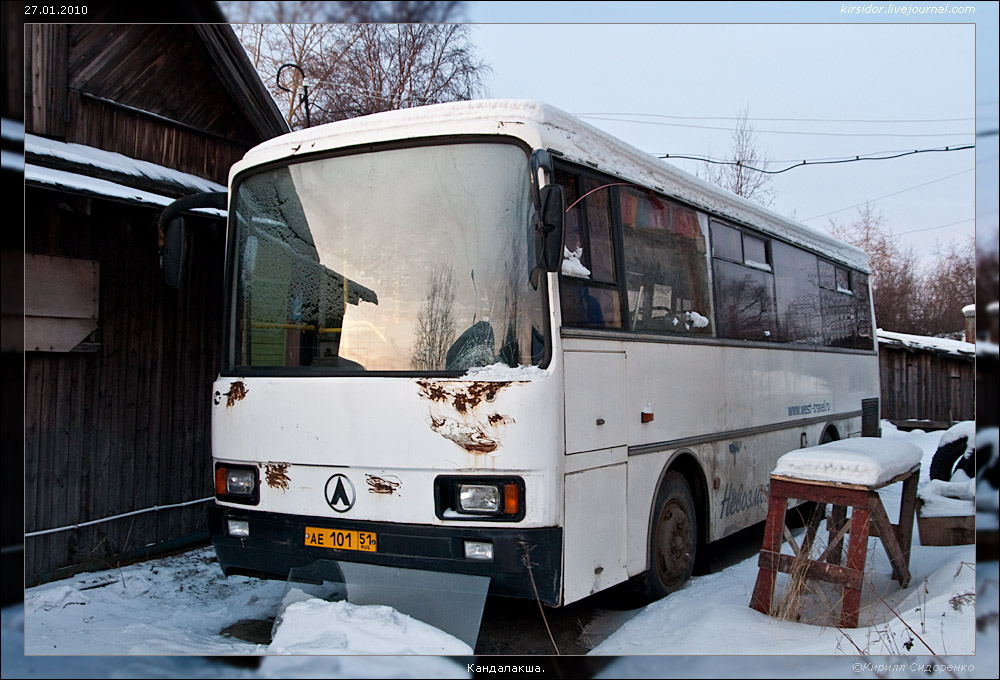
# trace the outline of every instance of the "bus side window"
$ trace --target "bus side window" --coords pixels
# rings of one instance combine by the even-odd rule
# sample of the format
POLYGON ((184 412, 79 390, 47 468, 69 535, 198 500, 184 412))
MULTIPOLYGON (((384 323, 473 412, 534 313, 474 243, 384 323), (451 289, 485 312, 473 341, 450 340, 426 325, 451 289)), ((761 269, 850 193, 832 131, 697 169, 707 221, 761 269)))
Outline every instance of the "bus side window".
POLYGON ((624 240, 626 279, 628 298, 629 329, 652 332, 712 334, 705 240, 696 211, 692 209, 651 193, 628 187, 620 191, 621 218, 624 240))
POLYGON ((611 211, 611 187, 603 180, 557 169, 555 180, 565 188, 567 210, 565 233, 566 250, 573 255, 564 264, 560 281, 560 294, 563 322, 565 326, 591 328, 622 328, 619 287, 616 282, 611 211))
POLYGON ((746 233, 713 220, 711 224, 718 332, 720 337, 764 341, 777 341, 777 331, 774 290, 774 277, 768 254, 767 242, 761 238, 746 233))

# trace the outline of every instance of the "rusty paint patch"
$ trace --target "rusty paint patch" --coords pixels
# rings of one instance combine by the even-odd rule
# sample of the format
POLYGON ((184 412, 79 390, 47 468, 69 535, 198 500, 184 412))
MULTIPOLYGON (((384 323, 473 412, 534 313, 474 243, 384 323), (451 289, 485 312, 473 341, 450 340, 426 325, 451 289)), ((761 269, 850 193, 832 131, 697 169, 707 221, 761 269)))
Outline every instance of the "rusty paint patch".
POLYGON ((499 448, 501 443, 496 434, 497 428, 515 422, 511 418, 495 412, 489 415, 475 413, 482 404, 494 402, 501 391, 508 387, 513 381, 468 381, 418 380, 419 395, 430 402, 429 422, 432 430, 472 454, 491 454, 499 448), (449 417, 453 413, 457 418, 449 417))
POLYGON ((396 477, 388 478, 384 478, 369 474, 366 474, 366 482, 369 487, 369 493, 374 493, 378 494, 391 495, 401 486, 401 482, 396 477))
POLYGON ((249 391, 241 380, 239 380, 232 383, 231 384, 229 392, 225 393, 227 400, 227 408, 234 406, 236 402, 241 401, 249 391))
POLYGON ((435 402, 446 402, 448 399, 448 394, 438 382, 427 380, 418 380, 417 384, 420 389, 420 396, 435 402))
POLYGON ((284 490, 288 489, 289 478, 287 474, 289 464, 285 463, 268 463, 265 467, 265 479, 268 486, 272 488, 284 490))
POLYGON ((464 414, 476 409, 483 402, 493 402, 501 391, 510 385, 511 381, 481 381, 444 383, 440 381, 420 380, 418 384, 421 396, 433 402, 449 404, 459 413, 464 414))
POLYGON ((463 423, 444 417, 431 417, 431 429, 471 453, 478 454, 488 454, 494 452, 500 445, 500 441, 491 436, 480 426, 476 424, 463 423))

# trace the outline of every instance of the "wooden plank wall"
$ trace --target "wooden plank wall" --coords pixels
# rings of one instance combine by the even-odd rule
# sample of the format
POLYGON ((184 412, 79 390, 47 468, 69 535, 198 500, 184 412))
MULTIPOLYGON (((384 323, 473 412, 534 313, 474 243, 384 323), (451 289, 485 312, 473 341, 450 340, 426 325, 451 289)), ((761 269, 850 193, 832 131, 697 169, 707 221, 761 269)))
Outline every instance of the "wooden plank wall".
POLYGON ((78 24, 71 27, 69 38, 68 65, 69 70, 68 87, 181 122, 198 130, 252 146, 259 136, 238 103, 231 97, 222 79, 236 77, 222 72, 192 27, 184 25, 134 25, 78 24))
MULTIPOLYGON (((210 386, 218 370, 222 307, 223 232, 196 228, 189 244, 187 278, 179 292, 165 287, 158 264, 155 220, 158 213, 152 209, 28 188, 25 201, 32 207, 27 216, 25 251, 95 260, 100 263, 100 317, 95 339, 101 346, 96 353, 25 353, 25 530, 29 533, 161 505, 179 503, 212 496, 210 440, 210 386)), ((87 527, 25 539, 25 581, 74 565, 113 565, 121 555, 206 531, 205 503, 185 508, 148 513, 87 527)))
POLYGON ((228 185, 228 174, 231 166, 243 156, 249 146, 226 141, 220 138, 203 135, 178 125, 85 96, 79 92, 71 91, 68 97, 69 121, 66 140, 111 151, 212 180, 224 186, 228 185))
POLYGON ((925 352, 914 352, 882 345, 880 349, 881 418, 891 420, 927 420, 952 422, 975 419, 975 363, 970 359, 945 357, 925 352))

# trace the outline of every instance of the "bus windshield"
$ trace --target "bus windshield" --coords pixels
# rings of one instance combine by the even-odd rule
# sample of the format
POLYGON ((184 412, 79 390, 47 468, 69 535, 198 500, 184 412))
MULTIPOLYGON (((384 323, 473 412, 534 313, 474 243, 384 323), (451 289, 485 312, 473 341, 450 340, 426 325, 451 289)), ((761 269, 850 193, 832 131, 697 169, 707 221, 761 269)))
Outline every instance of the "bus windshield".
POLYGON ((544 355, 543 291, 531 289, 529 171, 526 151, 509 143, 455 143, 390 149, 292 163, 251 173, 235 182, 231 210, 231 306, 227 369, 241 373, 328 374, 363 371, 415 373, 456 371, 502 363, 510 366, 538 364, 544 355))

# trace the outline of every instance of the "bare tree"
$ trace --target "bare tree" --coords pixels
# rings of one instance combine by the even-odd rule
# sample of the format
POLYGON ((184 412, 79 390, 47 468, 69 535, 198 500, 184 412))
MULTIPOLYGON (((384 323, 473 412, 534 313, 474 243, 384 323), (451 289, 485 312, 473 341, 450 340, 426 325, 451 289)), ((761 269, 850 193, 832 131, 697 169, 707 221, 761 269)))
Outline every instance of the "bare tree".
POLYGON ((225 13, 235 22, 277 21, 282 23, 237 24, 234 29, 292 128, 332 121, 378 112, 433 103, 471 99, 486 95, 485 80, 491 69, 475 56, 469 25, 440 23, 459 17, 464 6, 462 2, 301 2, 222 2, 225 13), (278 75, 283 63, 299 67, 283 69, 279 83, 278 75), (306 110, 306 87, 310 108, 308 117, 306 110), (332 21, 361 23, 319 23, 332 21))
POLYGON ((711 182, 738 195, 753 201, 765 207, 770 207, 775 199, 775 191, 771 184, 771 176, 760 170, 767 170, 770 163, 768 155, 759 149, 759 136, 749 118, 749 104, 737 116, 736 126, 731 136, 731 144, 724 164, 706 162, 704 168, 698 171, 698 175, 711 182))
POLYGON ((974 240, 971 236, 966 242, 952 242, 945 246, 935 246, 933 261, 924 279, 922 301, 922 324, 925 334, 937 336, 950 336, 960 340, 964 329, 964 318, 962 308, 976 301, 976 273, 974 240))
POLYGON ((321 3, 326 6, 327 14, 324 18, 329 21, 341 21, 363 23, 440 23, 460 21, 464 16, 464 3, 456 1, 437 1, 433 0, 411 1, 402 0, 390 1, 341 0, 337 2, 321 3))
POLYGON ((878 209, 869 203, 858 209, 858 217, 851 224, 839 224, 831 219, 829 229, 832 234, 864 250, 868 255, 872 278, 873 300, 877 325, 886 330, 907 333, 926 334, 920 320, 922 313, 920 306, 921 278, 918 268, 918 258, 913 248, 902 244, 899 237, 893 236, 886 226, 884 217, 878 209))
POLYGON ((447 353, 455 338, 455 323, 453 312, 455 293, 454 274, 450 267, 441 266, 433 269, 428 279, 424 301, 417 318, 418 325, 411 360, 414 370, 443 370, 446 365, 447 353))
POLYGON ((360 24, 352 28, 353 38, 345 52, 340 66, 331 77, 322 82, 324 86, 317 96, 318 103, 334 120, 390 110, 443 102, 473 99, 485 93, 484 77, 490 68, 475 57, 470 39, 468 26, 456 24, 360 24))
POLYGON ((304 127, 306 120, 314 117, 306 115, 304 89, 310 82, 325 81, 333 77, 343 55, 356 37, 339 25, 318 23, 282 23, 278 24, 238 24, 233 27, 255 67, 277 103, 290 127, 294 129, 304 127), (281 69, 286 64, 293 64, 299 68, 281 69), (310 65, 307 73, 304 64, 310 65))

